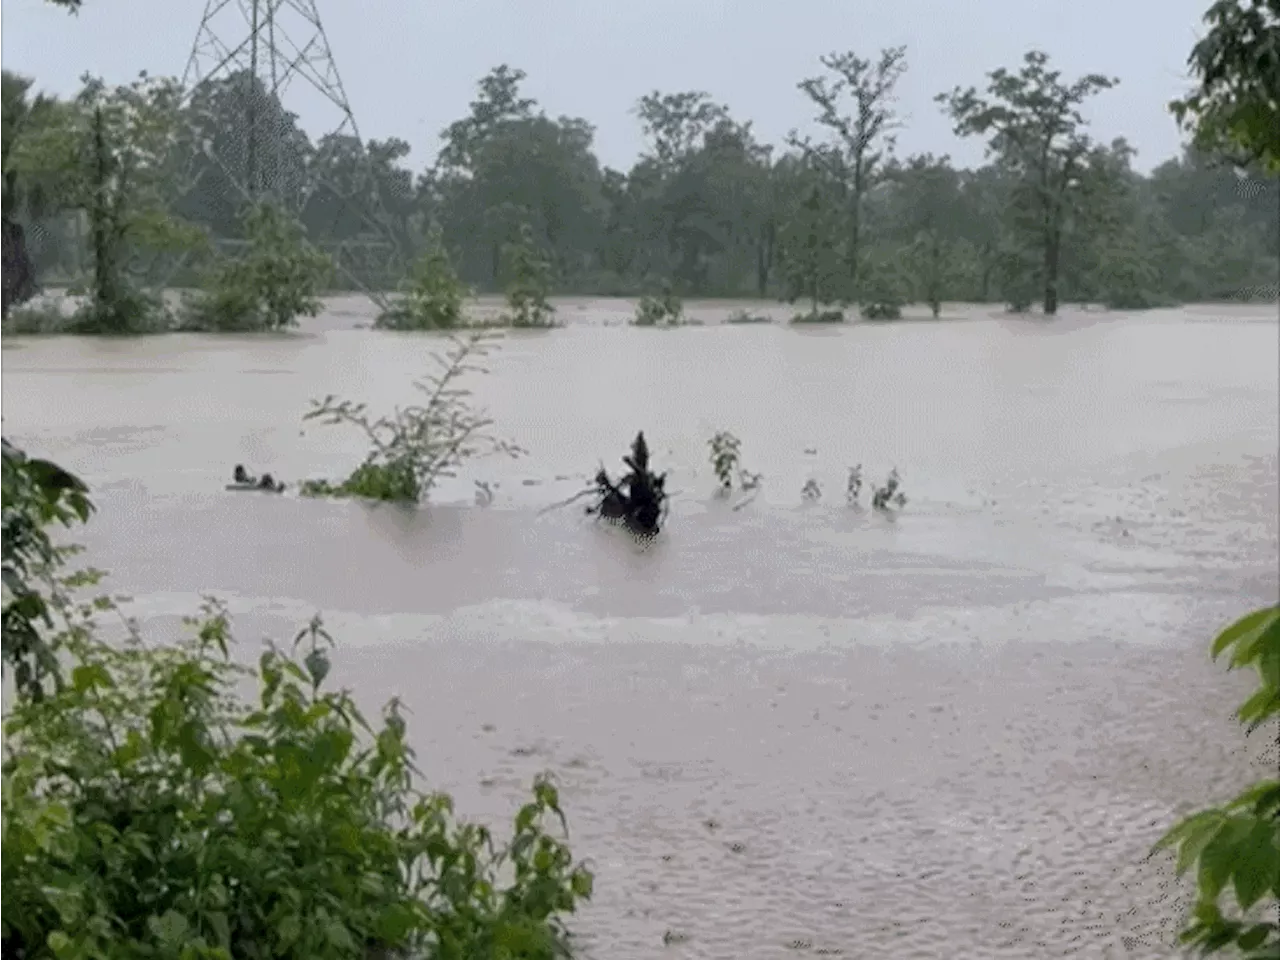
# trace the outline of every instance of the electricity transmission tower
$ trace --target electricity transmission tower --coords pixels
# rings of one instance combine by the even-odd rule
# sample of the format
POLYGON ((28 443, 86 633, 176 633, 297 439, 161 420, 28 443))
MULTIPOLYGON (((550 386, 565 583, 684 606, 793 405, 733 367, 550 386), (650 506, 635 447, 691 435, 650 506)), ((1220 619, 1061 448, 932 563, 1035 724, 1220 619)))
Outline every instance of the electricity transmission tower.
MULTIPOLYGON (((192 153, 193 161, 202 161, 202 172, 215 165, 236 194, 235 204, 269 199, 298 217, 320 189, 325 203, 323 220, 359 220, 359 233, 330 243, 319 237, 311 239, 334 257, 340 271, 372 300, 385 307, 381 292, 371 289, 359 273, 392 275, 404 265, 402 246, 390 225, 371 161, 346 95, 315 0, 207 0, 182 80, 188 103, 221 81, 244 91, 236 130, 205 137, 192 153), (294 96, 313 115, 329 115, 324 134, 349 138, 358 145, 354 176, 338 185, 310 172, 287 184, 286 135, 289 88, 301 88, 294 96)), ((200 175, 193 171, 184 179, 188 193, 197 187, 200 175)))

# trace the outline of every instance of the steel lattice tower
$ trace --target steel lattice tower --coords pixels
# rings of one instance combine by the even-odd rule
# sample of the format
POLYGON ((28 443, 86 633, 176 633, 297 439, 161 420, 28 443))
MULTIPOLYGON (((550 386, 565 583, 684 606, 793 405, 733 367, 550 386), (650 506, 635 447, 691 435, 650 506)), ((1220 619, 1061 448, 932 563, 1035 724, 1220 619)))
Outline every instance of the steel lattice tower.
MULTIPOLYGON (((329 113, 332 121, 321 134, 350 137, 361 145, 358 178, 343 189, 332 183, 308 177, 302 193, 289 195, 279 183, 281 131, 266 129, 253 95, 246 99, 243 127, 247 157, 220 156, 209 140, 203 146, 203 155, 215 161, 244 202, 265 198, 276 200, 297 217, 315 189, 322 185, 339 200, 333 222, 346 211, 356 211, 362 222, 361 239, 323 246, 336 256, 340 269, 365 293, 384 306, 379 292, 371 290, 346 267, 344 254, 356 248, 388 257, 393 267, 402 266, 405 258, 389 222, 375 181, 374 172, 333 56, 315 0, 207 0, 181 82, 189 100, 204 86, 231 78, 254 77, 261 91, 287 109, 289 88, 301 85, 312 104, 329 113)), ((187 177, 187 189, 194 188, 193 178, 187 177)))

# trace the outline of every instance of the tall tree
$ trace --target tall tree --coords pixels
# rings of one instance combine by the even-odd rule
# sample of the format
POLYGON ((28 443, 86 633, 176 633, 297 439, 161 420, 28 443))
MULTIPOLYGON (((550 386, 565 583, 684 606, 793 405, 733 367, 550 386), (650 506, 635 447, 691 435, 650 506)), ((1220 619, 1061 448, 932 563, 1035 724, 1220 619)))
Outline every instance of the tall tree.
POLYGON ((824 167, 841 184, 846 196, 848 220, 848 241, 845 248, 852 296, 857 297, 860 260, 862 253, 862 210, 864 200, 879 164, 892 144, 892 131, 900 125, 893 107, 895 86, 907 68, 905 47, 884 48, 876 62, 860 58, 853 52, 833 53, 819 59, 832 76, 811 78, 801 81, 798 86, 818 109, 817 121, 832 133, 832 141, 823 149, 814 149, 808 140, 792 135, 791 143, 824 167))
POLYGON ((37 291, 35 268, 28 248, 27 233, 22 221, 30 222, 41 218, 55 207, 60 190, 56 174, 28 164, 24 171, 16 161, 21 153, 21 144, 34 138, 56 121, 59 113, 66 106, 43 94, 30 95, 34 80, 4 69, 2 77, 3 114, 0 135, 0 168, 3 174, 2 213, 3 243, 3 305, 1 311, 5 317, 13 305, 25 302, 37 291))
POLYGON ((1084 132, 1086 123, 1078 108, 1087 98, 1118 83, 1116 79, 1093 73, 1071 83, 1064 82, 1059 71, 1049 69, 1047 54, 1034 50, 1025 54, 1023 66, 1016 74, 1001 68, 990 73, 986 97, 980 96, 975 88, 958 88, 936 97, 953 119, 958 136, 988 136, 988 153, 998 155, 1021 180, 1015 200, 1039 248, 1044 313, 1055 314, 1059 300, 1059 276, 1064 227, 1080 185, 1082 172, 1093 143, 1084 132))

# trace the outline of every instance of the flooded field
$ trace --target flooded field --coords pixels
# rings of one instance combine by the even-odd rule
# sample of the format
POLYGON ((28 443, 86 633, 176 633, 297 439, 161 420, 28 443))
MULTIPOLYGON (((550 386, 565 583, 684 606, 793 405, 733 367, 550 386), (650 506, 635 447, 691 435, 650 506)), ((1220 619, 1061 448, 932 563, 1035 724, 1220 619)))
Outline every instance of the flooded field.
POLYGON ((100 509, 82 538, 140 617, 165 630, 210 592, 228 600, 244 643, 288 633, 318 609, 343 644, 343 675, 369 703, 402 694, 425 772, 470 815, 505 822, 536 772, 554 769, 562 784, 576 853, 595 862, 598 896, 576 925, 590 957, 1167 957, 1184 898, 1166 862, 1142 862, 1148 846, 1177 813, 1228 794, 1272 762, 1264 742, 1247 745, 1230 715, 1249 682, 1207 662, 1207 642, 1216 626, 1277 594, 1278 330, 1275 307, 1196 307, 1137 316, 1073 311, 1052 322, 954 306, 942 323, 861 324, 819 329, 720 324, 737 307, 787 316, 777 305, 690 304, 705 325, 669 331, 623 327, 634 306, 623 301, 563 301, 564 329, 508 335, 473 388, 501 432, 529 450, 524 459, 473 461, 422 511, 224 492, 235 462, 288 479, 343 475, 364 452, 359 435, 300 422, 310 400, 332 392, 384 409, 410 400, 438 339, 358 329, 371 315, 357 298, 341 299, 295 334, 269 337, 172 336, 137 340, 4 339, 5 435, 82 473, 100 509), (640 427, 677 496, 662 540, 646 550, 557 502, 579 490, 601 460, 612 469, 640 427), (745 466, 766 475, 762 496, 739 512, 714 497, 706 440, 723 428, 740 436, 745 466), (861 461, 871 482, 898 467, 911 502, 896 521, 847 508, 842 498, 846 468, 861 461), (474 505, 475 481, 494 486, 492 505, 474 505), (808 478, 825 491, 817 504, 800 500, 808 478))

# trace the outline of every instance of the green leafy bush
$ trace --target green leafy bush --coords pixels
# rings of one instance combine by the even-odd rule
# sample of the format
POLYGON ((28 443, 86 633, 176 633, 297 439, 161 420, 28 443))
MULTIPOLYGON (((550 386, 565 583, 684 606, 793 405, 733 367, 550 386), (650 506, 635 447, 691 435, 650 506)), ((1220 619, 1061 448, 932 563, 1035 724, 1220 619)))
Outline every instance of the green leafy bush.
POLYGON ((42 701, 19 700, 5 722, 6 749, 3 770, 3 935, 5 956, 105 957, 362 957, 384 955, 551 957, 564 952, 567 938, 559 917, 591 894, 591 874, 573 862, 565 842, 546 830, 548 815, 563 820, 554 785, 538 780, 531 803, 520 809, 511 841, 499 850, 484 827, 455 823, 450 798, 418 791, 404 722, 393 700, 376 729, 365 722, 347 692, 326 689, 331 641, 317 620, 297 636, 292 653, 269 648, 253 670, 232 662, 229 622, 223 609, 211 603, 190 638, 174 646, 151 647, 135 639, 123 647, 94 641, 87 630, 68 644, 75 655, 70 684, 42 701), (241 699, 235 687, 244 676, 257 680, 258 701, 241 699))
MULTIPOLYGON (((1155 849, 1173 848, 1177 855, 1176 868, 1179 874, 1197 867, 1197 900, 1180 940, 1210 953, 1228 949, 1254 960, 1280 957, 1280 923, 1276 923, 1280 904, 1280 777, 1258 782, 1222 806, 1194 813, 1174 826, 1157 843, 1155 849), (1234 891, 1235 906, 1224 911, 1221 900, 1229 887, 1234 891)), ((1253 611, 1227 627, 1215 640, 1210 651, 1214 659, 1231 650, 1229 669, 1253 666, 1261 684, 1237 711, 1237 717, 1250 733, 1280 713, 1280 605, 1253 611)))
POLYGON ((660 296, 645 296, 641 298, 632 325, 649 327, 660 326, 677 326, 683 323, 683 304, 667 285, 660 296))
POLYGON ((331 396, 315 402, 303 420, 318 420, 328 425, 346 424, 362 430, 371 446, 366 458, 345 481, 335 484, 325 480, 308 480, 302 484, 301 493, 311 496, 351 496, 384 501, 416 502, 425 498, 440 477, 451 476, 456 467, 475 456, 496 452, 514 456, 521 452, 514 444, 494 438, 488 431, 493 422, 470 407, 468 391, 457 384, 466 373, 485 372, 474 360, 483 359, 493 335, 488 332, 475 332, 463 339, 452 339, 449 354, 434 357, 443 370, 413 384, 426 398, 425 402, 397 409, 390 415, 373 418, 365 406, 331 396))
POLYGON ((220 260, 208 275, 204 292, 186 302, 184 328, 227 332, 277 330, 296 325, 298 316, 315 316, 321 309, 320 295, 333 273, 333 261, 327 254, 307 243, 302 226, 275 205, 264 203, 249 208, 243 217, 248 243, 241 255, 220 260))
POLYGON ((503 319, 509 325, 520 328, 546 328, 554 325, 555 307, 548 301, 551 281, 551 264, 538 246, 528 225, 521 226, 518 242, 506 246, 507 269, 510 279, 507 291, 508 312, 503 319))
POLYGON ((465 292, 444 247, 438 230, 432 230, 426 248, 415 264, 405 286, 403 299, 377 318, 375 327, 399 330, 432 330, 451 329, 464 325, 463 305, 465 292))

